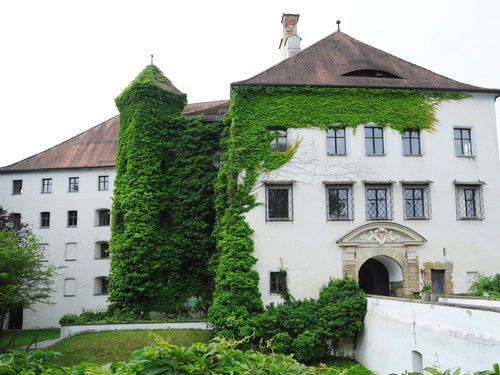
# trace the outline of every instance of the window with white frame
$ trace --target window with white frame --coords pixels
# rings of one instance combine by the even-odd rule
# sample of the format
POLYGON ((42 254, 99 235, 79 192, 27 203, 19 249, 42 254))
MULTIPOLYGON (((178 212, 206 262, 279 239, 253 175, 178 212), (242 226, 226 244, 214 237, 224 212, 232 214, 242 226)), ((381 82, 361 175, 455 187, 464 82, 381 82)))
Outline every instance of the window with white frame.
POLYGON ((484 220, 484 211, 482 191, 482 184, 467 184, 455 183, 456 197, 457 220, 484 220))
POLYGON ((287 131, 285 130, 272 130, 271 133, 272 138, 270 146, 271 146, 271 151, 276 152, 285 152, 287 148, 287 131))
POLYGON ((52 178, 44 178, 46 179, 42 179, 42 189, 41 193, 46 194, 52 193, 52 178))
POLYGON ((346 155, 346 137, 345 128, 329 128, 326 133, 327 145, 327 153, 330 155, 346 155))
POLYGON ((108 175, 104 175, 102 176, 98 176, 98 191, 108 191, 109 189, 109 177, 108 175))
POLYGON ((68 227, 76 227, 78 222, 78 212, 75 210, 71 210, 73 211, 68 211, 68 227))
POLYGON ((459 156, 472 156, 472 147, 471 128, 454 128, 454 140, 456 155, 459 156))
POLYGON ((392 184, 366 184, 366 214, 368 220, 392 220, 392 184))
POLYGON ((69 184, 68 191, 71 192, 78 192, 79 190, 79 177, 70 177, 69 180, 69 184))
POLYGON ((293 208, 292 185, 290 184, 282 185, 266 184, 266 221, 293 221, 293 208))
POLYGON ((327 213, 327 219, 332 221, 341 220, 353 220, 354 218, 352 188, 352 184, 326 184, 326 191, 327 213))
POLYGON ((404 216, 406 220, 430 219, 431 215, 430 194, 429 183, 403 183, 404 216))
POLYGON ((383 127, 376 127, 368 126, 364 128, 365 134, 365 150, 367 155, 384 155, 384 150, 383 127))
POLYGON ((402 134, 403 154, 406 155, 420 155, 421 153, 420 134, 420 130, 407 130, 402 134))

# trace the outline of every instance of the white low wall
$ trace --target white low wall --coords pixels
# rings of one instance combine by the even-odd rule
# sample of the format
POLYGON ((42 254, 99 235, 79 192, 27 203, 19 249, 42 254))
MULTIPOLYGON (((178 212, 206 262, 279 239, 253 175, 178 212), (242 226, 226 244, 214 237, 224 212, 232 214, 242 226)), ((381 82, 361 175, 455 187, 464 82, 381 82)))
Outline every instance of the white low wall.
POLYGON ((368 311, 364 321, 364 326, 357 339, 356 358, 361 364, 378 374, 385 375, 393 373, 400 374, 406 370, 417 371, 419 366, 417 358, 421 356, 423 367, 433 366, 438 362, 441 369, 459 367, 466 371, 492 369, 492 364, 500 361, 500 310, 492 307, 483 307, 471 306, 467 307, 451 306, 444 303, 427 303, 386 297, 378 298, 368 297, 368 311))
POLYGON ((169 323, 128 323, 116 324, 72 325, 65 325, 61 326, 61 332, 60 337, 64 338, 82 333, 89 332, 116 331, 114 330, 144 330, 167 329, 201 329, 205 330, 212 329, 208 322, 171 322, 169 323))
POLYGON ((472 306, 486 306, 500 308, 500 299, 487 299, 478 297, 462 296, 446 296, 446 298, 442 300, 443 302, 453 304, 472 306))

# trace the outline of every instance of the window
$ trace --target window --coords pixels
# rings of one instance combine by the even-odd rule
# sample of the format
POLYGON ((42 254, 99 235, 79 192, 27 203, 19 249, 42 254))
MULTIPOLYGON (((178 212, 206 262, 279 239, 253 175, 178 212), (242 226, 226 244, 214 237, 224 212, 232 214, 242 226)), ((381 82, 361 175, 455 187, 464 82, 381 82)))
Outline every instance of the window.
POLYGON ((353 220, 353 211, 352 189, 352 185, 346 185, 326 185, 327 213, 327 220, 353 220))
POLYGON ((108 286, 109 282, 107 277, 97 277, 96 279, 95 277, 94 288, 94 294, 97 295, 104 295, 108 294, 108 286))
POLYGON ((64 296, 67 297, 75 296, 76 294, 76 280, 73 278, 69 278, 64 280, 64 296))
POLYGON ((384 155, 383 132, 383 128, 379 127, 365 127, 365 149, 367 155, 384 155))
POLYGON ((43 243, 41 244, 40 245, 40 253, 42 256, 40 259, 41 262, 46 262, 48 261, 49 253, 49 246, 47 243, 43 243))
POLYGON ((77 244, 75 243, 66 243, 65 254, 65 260, 68 261, 72 261, 76 260, 77 256, 77 244))
POLYGON ((404 215, 405 219, 430 219, 430 201, 429 184, 419 184, 411 185, 403 184, 404 211, 404 215))
POLYGON ((22 180, 13 180, 13 187, 12 194, 14 195, 18 195, 22 194, 22 180))
POLYGON ((404 132, 402 136, 403 148, 403 155, 421 155, 420 140, 420 131, 416 130, 409 130, 404 132))
POLYGON ((454 139, 456 155, 459 156, 472 156, 471 128, 454 128, 454 139))
POLYGON ((50 226, 50 212, 41 212, 40 215, 40 227, 43 228, 49 228, 50 226))
POLYGON ((109 251, 108 253, 109 246, 108 242, 97 242, 96 245, 95 259, 100 259, 109 258, 109 251))
POLYGON ((68 227, 76 227, 77 225, 77 211, 68 211, 68 227))
POLYGON ((106 210, 99 210, 98 213, 98 226, 109 226, 110 224, 110 210, 104 209, 106 210))
POLYGON ((345 128, 332 128, 327 130, 327 153, 330 155, 346 155, 345 128))
POLYGON ((79 190, 79 177, 70 177, 69 180, 69 192, 78 192, 79 190))
POLYGON ((484 220, 484 214, 482 192, 482 185, 464 185, 456 184, 456 192, 457 220, 484 220))
POLYGON ((271 151, 278 152, 285 152, 287 148, 287 131, 285 130, 272 130, 271 134, 273 138, 271 142, 271 151))
POLYGON ((52 178, 48 178, 46 179, 42 179, 42 193, 52 193, 52 178))
POLYGON ((101 191, 108 191, 109 189, 109 176, 105 175, 107 176, 99 176, 98 179, 98 190, 101 191))
POLYGON ((270 272, 270 293, 280 293, 284 291, 286 286, 286 279, 282 280, 281 280, 280 276, 281 272, 270 272), (285 285, 282 284, 285 283, 285 285))
POLYGON ((367 219, 384 219, 388 220, 392 219, 392 190, 390 185, 366 185, 366 203, 367 219))
POLYGON ((292 185, 266 185, 266 220, 271 221, 293 221, 292 191, 292 185))
POLYGON ((19 213, 12 213, 11 215, 11 219, 13 227, 14 230, 18 230, 21 229, 22 225, 21 220, 21 214, 19 213))

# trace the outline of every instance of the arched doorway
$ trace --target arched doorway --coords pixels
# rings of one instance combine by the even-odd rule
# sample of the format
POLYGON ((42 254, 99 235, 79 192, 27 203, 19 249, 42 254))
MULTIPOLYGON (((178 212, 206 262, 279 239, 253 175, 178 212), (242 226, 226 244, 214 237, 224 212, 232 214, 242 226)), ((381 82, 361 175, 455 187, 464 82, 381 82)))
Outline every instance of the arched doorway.
POLYGON ((358 272, 358 282, 361 288, 368 294, 391 296, 397 296, 401 294, 399 290, 403 287, 403 274, 400 266, 395 260, 387 256, 379 255, 368 259, 363 263, 358 272))
POLYGON ((425 238, 406 226, 392 222, 372 222, 359 226, 336 241, 338 245, 342 250, 342 274, 359 281, 361 286, 370 294, 387 295, 401 297, 409 297, 420 290, 419 281, 419 259, 417 247, 425 243, 425 238))

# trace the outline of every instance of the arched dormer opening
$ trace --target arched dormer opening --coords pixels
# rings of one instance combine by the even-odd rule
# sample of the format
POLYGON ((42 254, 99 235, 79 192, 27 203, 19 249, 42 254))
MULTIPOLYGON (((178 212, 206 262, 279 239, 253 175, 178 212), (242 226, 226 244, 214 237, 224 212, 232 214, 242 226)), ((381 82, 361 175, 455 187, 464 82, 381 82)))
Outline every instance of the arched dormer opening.
POLYGON ((377 69, 361 69, 357 70, 353 70, 342 75, 348 77, 372 78, 383 78, 399 79, 403 78, 392 73, 385 71, 377 69))

